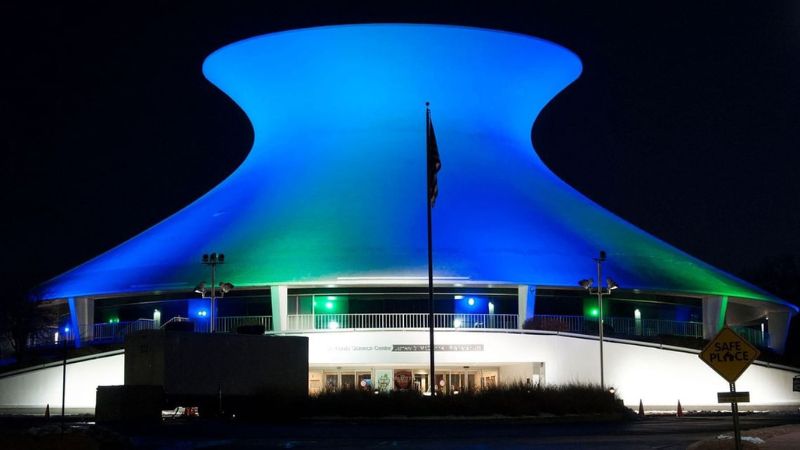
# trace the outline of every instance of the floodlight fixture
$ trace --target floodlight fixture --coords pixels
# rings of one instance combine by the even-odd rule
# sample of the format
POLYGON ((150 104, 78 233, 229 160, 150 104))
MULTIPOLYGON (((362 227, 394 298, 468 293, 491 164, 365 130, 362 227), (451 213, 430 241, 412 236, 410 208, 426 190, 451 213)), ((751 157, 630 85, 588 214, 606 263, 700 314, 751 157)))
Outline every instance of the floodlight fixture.
POLYGON ((206 287, 206 283, 204 282, 200 282, 196 287, 194 291, 194 292, 203 295, 201 296, 205 296, 207 292, 206 287))
MULTIPOLYGON (((201 261, 204 265, 210 266, 211 278, 209 289, 205 290, 205 283, 201 283, 194 292, 201 294, 203 298, 210 298, 210 309, 209 313, 210 319, 210 331, 215 332, 216 312, 216 308, 217 286, 215 282, 216 268, 217 264, 224 264, 225 256, 223 253, 213 252, 209 254, 202 254, 201 261)), ((234 286, 231 283, 219 282, 220 297, 224 297, 224 295, 232 290, 234 286)))
POLYGON ((609 290, 614 290, 619 288, 619 286, 614 280, 610 278, 606 278, 606 280, 607 286, 609 290))
POLYGON ((583 288, 588 290, 589 289, 590 289, 594 281, 593 279, 581 279, 578 284, 583 288))

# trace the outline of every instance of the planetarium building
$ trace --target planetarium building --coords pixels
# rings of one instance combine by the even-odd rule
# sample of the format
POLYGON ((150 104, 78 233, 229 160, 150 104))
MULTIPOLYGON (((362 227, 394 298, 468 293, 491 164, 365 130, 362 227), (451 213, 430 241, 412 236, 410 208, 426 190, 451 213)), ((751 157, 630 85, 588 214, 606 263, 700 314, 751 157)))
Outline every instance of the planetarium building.
MULTIPOLYGON (((116 340, 131 330, 188 322, 196 332, 235 332, 243 325, 262 325, 266 334, 297 334, 309 337, 309 389, 439 389, 448 395, 514 381, 545 384, 600 381, 599 318, 603 317, 605 386, 614 386, 626 404, 716 404, 716 393, 728 384, 699 360, 697 348, 726 324, 755 345, 782 353, 795 306, 696 259, 615 216, 559 179, 538 157, 530 142, 533 123, 542 108, 581 74, 581 62, 575 54, 549 41, 512 33, 454 26, 375 24, 302 29, 259 36, 223 47, 206 58, 203 74, 246 113, 255 132, 252 148, 244 162, 221 184, 177 213, 116 247, 38 287, 35 299, 65 312, 52 339, 73 339, 80 346, 116 340), (436 380, 430 380, 426 206, 426 102, 430 102, 442 166, 438 176, 438 197, 432 212, 436 380)), ((68 365, 68 381, 83 386, 68 393, 67 406, 92 406, 97 384, 121 384, 123 359, 117 351, 68 365)), ((750 391, 753 404, 799 403, 790 383, 797 370, 758 362, 740 377, 738 389, 750 391)), ((35 378, 49 388, 15 396, 0 388, 0 404, 60 403, 60 367, 1 376, 0 385, 19 387, 35 378)))

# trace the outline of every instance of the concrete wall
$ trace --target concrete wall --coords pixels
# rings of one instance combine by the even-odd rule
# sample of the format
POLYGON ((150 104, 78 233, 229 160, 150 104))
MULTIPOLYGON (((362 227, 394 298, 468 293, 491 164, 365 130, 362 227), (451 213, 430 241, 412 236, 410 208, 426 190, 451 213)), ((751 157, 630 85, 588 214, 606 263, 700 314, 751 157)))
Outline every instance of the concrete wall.
MULTIPOLYGON (((545 334, 533 334, 461 330, 457 331, 436 331, 436 345, 453 345, 449 350, 436 351, 436 366, 461 367, 465 365, 501 367, 522 363, 544 362, 545 382, 549 385, 575 382, 599 384, 599 344, 596 338, 545 334)), ((728 383, 697 357, 698 352, 666 350, 652 347, 605 341, 605 385, 614 387, 626 404, 638 406, 639 398, 647 405, 674 405, 679 399, 683 406, 700 405, 716 405, 716 393, 729 390, 728 383)), ((429 363, 427 350, 428 334, 424 331, 351 331, 310 333, 309 356, 312 366, 385 367, 427 367, 429 363)), ((792 378, 800 372, 760 366, 753 364, 737 381, 737 390, 751 392, 751 404, 800 404, 800 393, 792 392, 792 378)))
MULTIPOLYGON (((506 367, 506 372, 537 362, 543 362, 546 385, 574 382, 599 383, 599 345, 596 339, 558 335, 496 332, 462 330, 458 331, 436 331, 436 345, 447 346, 436 353, 437 366, 463 367, 464 365, 501 368, 506 367)), ((675 351, 613 342, 605 342, 605 384, 615 387, 626 405, 637 406, 640 398, 647 405, 675 405, 679 399, 684 407, 716 405, 716 393, 728 390, 728 384, 699 359, 696 352, 675 351)), ((333 331, 306 334, 309 338, 309 363, 315 367, 427 367, 429 362, 426 348, 428 336, 427 331, 333 331)), ((61 366, 22 374, 0 377, 0 406, 60 404, 61 366)), ((96 385, 122 384, 124 362, 121 354, 102 359, 71 364, 68 368, 68 387, 67 406, 93 406, 96 385)), ((778 404, 800 404, 800 393, 792 392, 792 377, 800 372, 766 367, 754 364, 738 379, 737 390, 750 392, 752 403, 742 406, 745 410, 751 405, 778 404)))
MULTIPOLYGON (((14 374, 0 376, 0 407, 41 407, 43 413, 45 405, 50 404, 52 414, 60 409, 62 396, 62 366, 58 364, 50 367, 14 374)), ((120 352, 112 352, 90 360, 78 359, 67 361, 66 398, 66 408, 93 408, 96 400, 96 387, 100 385, 122 385, 124 377, 124 355, 120 352)))

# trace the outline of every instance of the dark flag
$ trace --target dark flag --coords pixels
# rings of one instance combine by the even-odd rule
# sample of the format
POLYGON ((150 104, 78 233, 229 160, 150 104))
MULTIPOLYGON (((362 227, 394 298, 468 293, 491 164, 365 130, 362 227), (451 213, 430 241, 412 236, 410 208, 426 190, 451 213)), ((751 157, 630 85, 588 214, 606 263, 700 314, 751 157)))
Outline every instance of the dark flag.
POLYGON ((442 168, 430 112, 429 103, 426 103, 426 149, 427 171, 427 236, 428 270, 428 284, 429 304, 428 319, 430 363, 430 379, 429 383, 431 395, 434 396, 438 395, 436 388, 434 345, 434 296, 433 273, 433 252, 432 229, 432 209, 438 194, 437 172, 442 168))
POLYGON ((430 206, 434 206, 438 193, 438 187, 437 174, 441 167, 441 163, 433 125, 432 123, 430 110, 428 107, 427 112, 427 159, 428 195, 430 206))

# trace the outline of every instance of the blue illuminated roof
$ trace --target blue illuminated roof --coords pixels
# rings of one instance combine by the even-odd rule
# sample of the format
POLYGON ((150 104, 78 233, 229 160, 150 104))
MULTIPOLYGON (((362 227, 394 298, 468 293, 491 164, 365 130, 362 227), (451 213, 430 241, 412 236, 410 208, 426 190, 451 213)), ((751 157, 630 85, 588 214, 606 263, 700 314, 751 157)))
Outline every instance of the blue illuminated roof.
POLYGON ((265 35, 231 44, 209 55, 203 67, 204 75, 244 109, 256 132, 252 150, 243 164, 220 185, 173 216, 90 261, 42 285, 35 294, 41 299, 189 289, 208 274, 199 262, 201 254, 215 251, 227 254, 219 276, 240 287, 337 280, 341 277, 425 277, 426 272, 425 169, 425 102, 430 100, 443 167, 439 175, 439 196, 433 212, 435 274, 440 277, 463 277, 469 282, 519 283, 541 286, 574 286, 594 270, 593 258, 601 248, 608 252, 607 272, 626 288, 672 293, 724 295, 778 302, 774 297, 684 253, 625 222, 566 185, 543 164, 531 146, 531 127, 541 108, 581 74, 581 61, 571 52, 553 43, 520 34, 454 26, 379 24, 312 28, 265 35))

